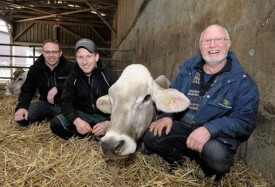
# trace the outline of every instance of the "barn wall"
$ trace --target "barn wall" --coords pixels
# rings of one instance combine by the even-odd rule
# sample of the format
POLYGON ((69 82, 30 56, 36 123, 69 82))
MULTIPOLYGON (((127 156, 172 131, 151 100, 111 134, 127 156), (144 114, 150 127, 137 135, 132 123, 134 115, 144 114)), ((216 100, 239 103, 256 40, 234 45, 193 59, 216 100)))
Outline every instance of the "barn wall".
POLYGON ((112 46, 117 46, 122 41, 124 37, 126 37, 131 28, 134 24, 137 17, 138 17, 139 11, 144 1, 145 0, 137 0, 133 1, 121 0, 117 9, 117 12, 119 12, 119 14, 116 14, 115 19, 114 17, 113 25, 116 29, 117 30, 117 34, 116 35, 112 35, 112 46), (117 19, 118 17, 119 15, 119 19, 117 19))
MULTIPOLYGON (((167 0, 147 0, 149 1, 133 0, 129 4, 127 0, 120 0, 118 6, 118 10, 115 21, 117 28, 117 35, 113 37, 113 47, 125 49, 134 49, 134 53, 132 57, 134 63, 140 63, 146 65, 150 70, 154 77, 160 74, 165 74, 170 80, 174 79, 178 71, 178 66, 196 54, 199 49, 197 43, 201 32, 207 25, 215 23, 220 24, 226 27, 230 33, 232 41, 232 45, 231 50, 235 52, 243 66, 255 81, 259 88, 261 97, 260 102, 259 122, 256 129, 248 141, 242 145, 237 157, 245 159, 248 165, 261 171, 266 178, 270 178, 275 175, 275 109, 275 86, 274 82, 275 54, 275 4, 274 0, 233 0, 229 1, 213 0, 179 0, 175 1, 167 0), (128 16, 132 17, 128 20, 124 18, 128 16), (121 24, 128 25, 122 27, 121 24)), ((112 57, 118 59, 125 59, 126 54, 116 53, 112 57)), ((126 67, 127 63, 117 63, 114 66, 126 67)))
MULTIPOLYGON (((74 26, 66 25, 62 25, 54 24, 49 22, 49 24, 41 23, 19 23, 14 25, 14 39, 13 43, 20 44, 25 44, 42 45, 43 42, 48 39, 57 39, 62 46, 67 46, 63 48, 63 53, 67 57, 75 56, 74 55, 73 47, 77 41, 82 38, 91 38, 96 43, 99 48, 103 48, 107 46, 106 41, 97 36, 97 35, 92 29, 91 25, 79 25, 81 26, 73 25, 74 26)), ((104 32, 99 32, 103 29, 99 26, 96 28, 98 33, 103 36, 104 32)))

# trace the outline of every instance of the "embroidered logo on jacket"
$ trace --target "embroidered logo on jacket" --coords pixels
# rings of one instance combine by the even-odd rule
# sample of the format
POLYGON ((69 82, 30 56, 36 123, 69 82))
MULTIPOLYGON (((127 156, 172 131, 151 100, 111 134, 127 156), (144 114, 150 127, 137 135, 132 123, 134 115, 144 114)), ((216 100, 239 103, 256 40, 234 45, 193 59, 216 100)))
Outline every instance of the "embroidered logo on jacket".
POLYGON ((218 104, 226 108, 232 108, 230 101, 226 99, 223 99, 222 103, 220 103, 218 104))

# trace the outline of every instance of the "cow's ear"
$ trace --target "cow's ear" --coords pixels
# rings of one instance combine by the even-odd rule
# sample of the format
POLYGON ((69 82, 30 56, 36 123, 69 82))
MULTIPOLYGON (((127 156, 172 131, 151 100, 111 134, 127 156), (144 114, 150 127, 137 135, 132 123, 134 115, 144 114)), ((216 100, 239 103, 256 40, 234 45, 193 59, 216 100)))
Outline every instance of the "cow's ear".
POLYGON ((104 113, 111 114, 111 103, 109 97, 109 95, 104 95, 106 96, 103 96, 99 98, 98 99, 96 102, 97 108, 103 112, 104 113))
POLYGON ((170 82, 165 75, 162 75, 158 76, 155 80, 155 81, 160 87, 165 88, 169 88, 170 82))
POLYGON ((156 84, 154 84, 154 92, 152 96, 158 110, 168 113, 171 113, 178 112, 186 110, 189 106, 190 104, 190 100, 182 93, 175 89, 165 89, 161 88, 156 84))

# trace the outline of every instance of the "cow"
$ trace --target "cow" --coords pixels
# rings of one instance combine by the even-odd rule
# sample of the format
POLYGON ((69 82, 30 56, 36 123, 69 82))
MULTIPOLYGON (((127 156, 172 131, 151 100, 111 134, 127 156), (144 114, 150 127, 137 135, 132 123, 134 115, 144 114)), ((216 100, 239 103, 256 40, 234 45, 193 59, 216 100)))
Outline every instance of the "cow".
POLYGON ((5 95, 9 96, 11 95, 15 96, 19 96, 19 95, 21 91, 21 87, 25 81, 27 76, 28 71, 24 71, 23 69, 17 69, 14 73, 14 81, 12 81, 5 86, 4 91, 5 95))
POLYGON ((117 81, 108 89, 108 94, 98 98, 97 103, 96 102, 98 109, 105 113, 111 114, 110 125, 105 134, 100 140, 101 148, 103 155, 112 158, 118 158, 127 157, 135 153, 137 148, 137 142, 148 128, 150 124, 155 118, 158 111, 170 113, 183 111, 189 107, 190 103, 189 99, 182 93, 174 89, 168 88, 169 82, 165 76, 161 76, 154 80, 146 67, 140 64, 133 64, 126 67, 117 81), (166 88, 161 88, 158 84, 165 86, 166 84, 166 88))

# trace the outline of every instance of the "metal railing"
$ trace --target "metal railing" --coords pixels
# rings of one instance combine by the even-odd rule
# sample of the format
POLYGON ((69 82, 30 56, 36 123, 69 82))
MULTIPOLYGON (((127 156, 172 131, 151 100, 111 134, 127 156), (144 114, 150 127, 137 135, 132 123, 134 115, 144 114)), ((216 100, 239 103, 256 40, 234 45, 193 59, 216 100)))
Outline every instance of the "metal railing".
MULTIPOLYGON (((4 54, 0 54, 0 60, 2 56, 4 58, 9 58, 9 64, 11 65, 4 65, 0 64, 0 69, 9 69, 10 71, 10 75, 12 75, 13 69, 20 68, 24 69, 28 69, 29 67, 30 66, 15 65, 14 60, 14 58, 30 58, 34 60, 32 60, 33 64, 35 61, 39 56, 35 55, 37 54, 37 48, 42 48, 41 45, 34 45, 14 44, 10 44, 0 43, 0 46, 19 47, 28 47, 32 48, 32 55, 23 55, 9 54, 11 55, 4 54)), ((133 63, 133 55, 127 55, 130 56, 130 59, 117 59, 105 57, 101 57, 100 59, 104 62, 120 62, 129 63, 129 64, 133 63)), ((65 57, 69 60, 75 62, 74 49, 74 47, 70 46, 65 46, 61 45, 63 51, 67 49, 67 52, 69 48, 70 53, 67 54, 69 55, 64 54, 65 57)), ((98 51, 121 52, 130 53, 130 54, 134 52, 134 50, 132 49, 123 49, 103 48, 98 48, 98 51)), ((0 75, 0 79, 13 79, 13 77, 4 77, 0 75)), ((121 70, 115 70, 114 68, 114 71, 119 72, 123 71, 121 70)))

